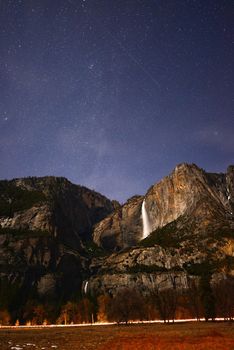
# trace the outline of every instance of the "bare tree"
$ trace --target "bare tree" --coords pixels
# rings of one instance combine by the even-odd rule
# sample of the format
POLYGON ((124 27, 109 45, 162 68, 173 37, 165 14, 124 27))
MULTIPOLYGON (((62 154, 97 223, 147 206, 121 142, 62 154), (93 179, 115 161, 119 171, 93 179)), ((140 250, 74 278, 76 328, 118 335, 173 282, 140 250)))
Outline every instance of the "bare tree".
POLYGON ((203 313, 201 299, 199 285, 194 278, 190 278, 189 280, 188 278, 188 287, 186 295, 187 297, 187 306, 191 313, 193 317, 197 319, 198 321, 201 318, 203 313))
POLYGON ((219 317, 222 317, 227 320, 232 320, 234 316, 234 278, 230 276, 229 276, 213 286, 213 291, 215 298, 216 312, 219 317))
POLYGON ((141 295, 136 290, 125 288, 118 291, 117 293, 109 303, 107 310, 107 316, 109 321, 115 321, 119 323, 123 322, 127 324, 131 320, 142 320, 144 317, 144 303, 141 295))
POLYGON ((215 320, 216 315, 215 304, 215 299, 211 285, 211 274, 209 271, 201 275, 199 283, 200 294, 203 307, 205 320, 208 321, 211 319, 212 321, 215 320))
POLYGON ((178 295, 176 281, 177 276, 176 275, 172 273, 173 274, 169 274, 166 280, 167 281, 169 280, 171 287, 163 288, 162 289, 160 284, 156 285, 155 286, 154 290, 152 293, 152 298, 159 313, 160 318, 161 318, 165 323, 170 321, 171 319, 174 323, 178 302, 178 295))
POLYGON ((160 317, 165 323, 170 321, 171 320, 174 322, 177 306, 177 290, 174 288, 169 288, 162 290, 161 290, 157 287, 156 287, 153 293, 153 299, 154 297, 156 307, 158 310, 160 317))

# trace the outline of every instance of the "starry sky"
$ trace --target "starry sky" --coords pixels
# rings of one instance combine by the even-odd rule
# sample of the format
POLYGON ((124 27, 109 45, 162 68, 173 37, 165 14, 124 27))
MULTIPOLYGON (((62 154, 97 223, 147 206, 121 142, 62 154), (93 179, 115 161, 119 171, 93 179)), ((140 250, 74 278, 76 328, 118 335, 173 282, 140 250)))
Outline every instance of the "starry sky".
POLYGON ((228 165, 234 162, 234 78, 233 73, 234 51, 234 5, 232 0, 63 0, 0 0, 0 179, 8 179, 16 177, 49 175, 64 176, 75 183, 84 185, 122 202, 134 194, 144 194, 151 185, 170 173, 177 164, 183 162, 194 163, 210 172, 224 172, 228 165))

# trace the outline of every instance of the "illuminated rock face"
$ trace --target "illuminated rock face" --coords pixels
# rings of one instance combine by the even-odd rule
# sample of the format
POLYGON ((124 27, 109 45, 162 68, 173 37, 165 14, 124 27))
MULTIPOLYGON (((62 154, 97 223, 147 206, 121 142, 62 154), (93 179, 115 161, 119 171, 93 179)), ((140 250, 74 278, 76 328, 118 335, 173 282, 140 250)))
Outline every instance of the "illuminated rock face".
POLYGON ((184 289, 188 288, 188 276, 185 272, 179 271, 177 272, 165 273, 147 273, 127 274, 129 273, 121 274, 117 273, 113 274, 108 274, 95 276, 90 279, 90 289, 95 293, 115 295, 119 289, 128 287, 127 288, 140 291, 144 295, 149 295, 155 290, 156 286, 161 290, 169 289, 175 287, 178 289, 184 289))
POLYGON ((131 199, 124 205, 95 226, 93 238, 97 244, 114 251, 109 257, 93 261, 89 269, 94 272, 89 281, 90 291, 115 294, 119 287, 136 288, 144 294, 150 293, 155 287, 165 289, 174 287, 184 289, 191 278, 198 278, 202 268, 206 269, 207 264, 215 264, 212 280, 214 282, 228 274, 234 275, 234 266, 225 262, 233 261, 234 253, 234 167, 230 166, 225 174, 213 174, 207 173, 193 164, 181 164, 176 167, 172 173, 150 188, 144 197, 138 196, 131 199), (143 210, 151 227, 144 225, 143 210), (148 237, 142 241, 142 234, 148 237), (147 234, 152 230, 151 235, 147 234), (121 249, 128 246, 128 249, 121 249))
MULTIPOLYGON (((193 164, 180 164, 175 168, 173 172, 151 187, 144 197, 146 205, 148 218, 152 231, 162 227, 182 217, 186 221, 185 226, 188 226, 188 221, 196 223, 196 232, 201 231, 205 232, 208 227, 226 224, 231 227, 233 223, 234 203, 234 167, 230 166, 225 174, 215 174, 207 173, 193 164)), ((143 225, 141 218, 142 214, 143 197, 138 196, 132 198, 120 208, 102 221, 96 225, 93 236, 94 241, 99 245, 111 250, 115 250, 136 244, 142 239, 143 225)))
POLYGON ((209 174, 200 169, 196 165, 182 164, 177 166, 172 173, 150 188, 144 196, 133 196, 122 207, 99 194, 84 187, 74 185, 65 179, 52 177, 21 179, 10 181, 0 181, 0 281, 15 283, 14 290, 19 287, 19 302, 25 302, 30 296, 30 290, 43 297, 68 300, 75 293, 114 293, 119 285, 140 289, 144 293, 157 284, 162 288, 170 288, 174 280, 178 288, 185 288, 191 266, 202 264, 209 259, 218 263, 222 273, 228 272, 234 275, 234 269, 230 262, 234 255, 234 167, 230 166, 225 174, 209 174), (95 255, 95 247, 89 248, 86 240, 92 238, 100 246, 109 250, 109 255, 100 258, 95 255), (17 189, 27 191, 19 195, 17 189), (148 225, 143 226, 147 216, 148 225))

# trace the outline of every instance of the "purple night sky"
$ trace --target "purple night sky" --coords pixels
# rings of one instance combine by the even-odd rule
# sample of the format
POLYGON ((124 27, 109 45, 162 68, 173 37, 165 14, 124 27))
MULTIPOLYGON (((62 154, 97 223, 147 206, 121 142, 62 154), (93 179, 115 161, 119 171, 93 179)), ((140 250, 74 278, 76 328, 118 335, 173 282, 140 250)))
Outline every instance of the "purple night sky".
POLYGON ((227 166, 234 162, 234 78, 233 73, 234 51, 234 13, 233 0, 57 0, 0 0, 0 179, 17 177, 53 175, 66 177, 73 182, 96 190, 113 199, 123 201, 135 194, 143 194, 151 185, 170 172, 180 162, 194 163, 210 172, 224 172, 227 166))

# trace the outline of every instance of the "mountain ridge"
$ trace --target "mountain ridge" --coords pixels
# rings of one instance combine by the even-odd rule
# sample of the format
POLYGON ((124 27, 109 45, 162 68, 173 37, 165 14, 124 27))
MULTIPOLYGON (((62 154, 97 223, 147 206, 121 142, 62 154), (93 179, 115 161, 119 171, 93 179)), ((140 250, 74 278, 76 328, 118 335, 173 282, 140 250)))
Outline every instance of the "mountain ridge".
POLYGON ((119 289, 126 287, 136 289, 146 296, 156 288, 166 289, 175 287, 179 290, 188 287, 191 277, 199 279, 204 272, 210 274, 212 283, 229 276, 234 276, 234 166, 229 166, 226 174, 207 173, 194 164, 181 163, 171 173, 150 187, 144 196, 135 195, 122 205, 115 201, 110 200, 104 196, 83 186, 73 184, 65 178, 43 177, 33 177, 0 182, 0 309, 4 307, 12 310, 12 319, 23 318, 22 311, 32 299, 38 302, 60 305, 69 300, 76 300, 89 295, 93 298, 103 295, 115 295, 119 289), (142 204, 144 200, 151 227, 151 233, 143 240, 142 204))
POLYGON ((123 237, 129 232, 134 232, 135 242, 136 244, 142 237, 141 205, 144 198, 146 207, 152 227, 152 231, 173 221, 184 215, 191 215, 201 217, 209 213, 210 218, 206 217, 207 221, 212 220, 217 213, 221 220, 232 222, 233 218, 234 204, 233 179, 234 167, 229 165, 227 174, 210 174, 201 169, 194 164, 190 165, 183 162, 175 168, 170 175, 167 176, 149 188, 145 195, 128 201, 117 211, 112 213, 95 227, 93 238, 97 244, 106 248, 115 249, 115 247, 123 248, 130 245, 123 241, 123 237), (112 241, 112 247, 105 242, 110 238, 112 241), (230 189, 227 196, 227 178, 229 183, 230 189), (216 179, 218 186, 214 184, 214 176, 216 179), (128 218, 124 222, 124 217, 128 218))

